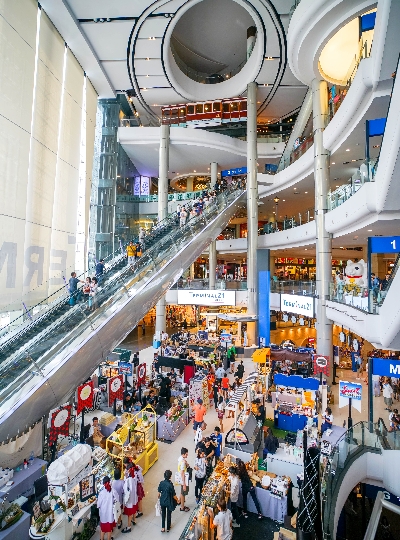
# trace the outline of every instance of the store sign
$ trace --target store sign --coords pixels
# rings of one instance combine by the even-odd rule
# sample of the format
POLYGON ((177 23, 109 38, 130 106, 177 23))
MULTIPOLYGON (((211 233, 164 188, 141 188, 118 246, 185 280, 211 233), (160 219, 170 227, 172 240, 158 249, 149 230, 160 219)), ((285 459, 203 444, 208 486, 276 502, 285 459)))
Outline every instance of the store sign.
POLYGON ((243 175, 247 174, 247 167, 242 167, 240 168, 236 168, 232 169, 224 170, 221 171, 221 177, 232 176, 236 176, 243 175))
POLYGON ((350 398, 356 400, 361 400, 362 392, 362 385, 358 383, 349 382, 345 381, 339 381, 339 397, 346 398, 350 398))
POLYGON ((213 306, 217 305, 232 306, 236 306, 236 291, 218 290, 178 290, 178 305, 194 305, 213 306))
POLYGON ((281 311, 284 312, 302 315, 309 317, 314 317, 314 299, 311 297, 307 297, 295 295, 285 294, 281 294, 281 311))
POLYGON ((140 177, 138 176, 139 177, 135 177, 134 184, 134 196, 140 196, 140 185, 141 185, 140 181, 140 177))
POLYGON ((373 358, 373 374, 376 375, 391 377, 400 377, 400 360, 393 360, 385 358, 373 358))
POLYGON ((132 376, 133 372, 133 367, 131 363, 125 362, 119 362, 118 369, 119 367, 119 373, 124 375, 128 375, 132 376))
POLYGON ((223 343, 230 343, 232 340, 232 335, 229 333, 222 333, 220 336, 220 342, 223 343))
POLYGON ((328 376, 329 374, 329 356, 315 355, 313 355, 313 364, 314 372, 315 374, 319 373, 323 373, 328 376))
POLYGON ((369 240, 369 248, 370 246, 369 253, 396 253, 400 252, 400 236, 390 236, 388 237, 371 237, 367 240, 369 240))

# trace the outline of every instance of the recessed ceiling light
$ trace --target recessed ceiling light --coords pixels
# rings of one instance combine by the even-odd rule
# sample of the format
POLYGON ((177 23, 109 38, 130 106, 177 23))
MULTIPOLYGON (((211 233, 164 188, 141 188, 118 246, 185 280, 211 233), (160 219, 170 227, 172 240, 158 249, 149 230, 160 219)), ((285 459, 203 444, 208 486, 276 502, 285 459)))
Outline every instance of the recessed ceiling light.
POLYGON ((195 173, 196 173, 196 170, 192 171, 195 173))
POLYGON ((308 194, 307 190, 305 193, 306 194, 308 194))
POLYGON ((305 252, 306 251, 309 249, 305 248, 305 252))
POLYGON ((368 229, 368 232, 372 232, 371 228, 369 231, 368 229))
POLYGON ((282 200, 282 202, 285 202, 285 200, 282 200))
POLYGON ((333 165, 335 165, 335 162, 330 163, 333 165))
POLYGON ((340 187, 338 186, 340 185, 336 185, 336 188, 340 187))
POLYGON ((350 150, 351 149, 346 149, 346 152, 349 152, 350 150))

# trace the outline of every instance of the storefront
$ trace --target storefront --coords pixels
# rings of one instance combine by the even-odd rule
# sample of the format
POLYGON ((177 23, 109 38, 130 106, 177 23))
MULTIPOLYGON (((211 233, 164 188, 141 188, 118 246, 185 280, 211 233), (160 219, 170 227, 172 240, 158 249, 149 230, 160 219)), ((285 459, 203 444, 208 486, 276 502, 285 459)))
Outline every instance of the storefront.
POLYGON ((307 425, 313 425, 318 426, 318 418, 316 410, 316 393, 319 388, 319 384, 318 380, 311 378, 305 378, 295 375, 289 376, 275 373, 274 382, 276 390, 275 398, 274 421, 275 427, 284 430, 295 432, 303 429, 307 425))

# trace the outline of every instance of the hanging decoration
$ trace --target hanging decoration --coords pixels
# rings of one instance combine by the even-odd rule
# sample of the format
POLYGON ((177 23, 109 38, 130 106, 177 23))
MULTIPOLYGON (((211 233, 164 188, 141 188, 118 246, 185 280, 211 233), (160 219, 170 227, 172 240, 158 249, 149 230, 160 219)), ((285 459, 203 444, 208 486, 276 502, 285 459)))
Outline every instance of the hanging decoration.
POLYGON ((113 404, 115 399, 122 400, 123 398, 123 391, 124 387, 123 382, 123 375, 119 375, 112 378, 108 379, 108 405, 110 408, 113 404))
POLYGON ((145 384, 146 380, 146 365, 147 364, 143 363, 139 365, 137 372, 137 382, 138 386, 143 385, 145 384))
POLYGON ((77 388, 77 410, 76 414, 79 415, 83 409, 91 409, 93 406, 94 391, 94 387, 93 380, 82 385, 77 388))
POLYGON ((69 425, 71 417, 71 413, 72 405, 68 404, 64 404, 63 406, 56 410, 51 412, 51 417, 49 435, 49 447, 56 443, 59 435, 65 436, 69 436, 69 425))

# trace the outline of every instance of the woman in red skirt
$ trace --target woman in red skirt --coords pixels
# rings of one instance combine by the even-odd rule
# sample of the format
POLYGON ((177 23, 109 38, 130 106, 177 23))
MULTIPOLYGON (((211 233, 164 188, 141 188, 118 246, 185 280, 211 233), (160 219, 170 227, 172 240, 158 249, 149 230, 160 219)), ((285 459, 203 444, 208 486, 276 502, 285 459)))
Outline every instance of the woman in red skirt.
POLYGON ((109 476, 104 476, 103 481, 104 489, 101 490, 98 496, 97 502, 97 506, 99 511, 100 519, 100 540, 104 540, 105 533, 107 533, 108 540, 112 540, 111 534, 115 526, 113 507, 114 505, 114 501, 118 499, 117 495, 115 493, 112 489, 109 476))
POLYGON ((131 524, 136 525, 136 522, 134 518, 138 510, 138 499, 137 492, 138 478, 135 472, 134 464, 130 463, 127 466, 127 475, 124 481, 124 515, 128 516, 128 521, 127 526, 120 532, 127 533, 131 532, 131 524))
POLYGON ((138 504, 138 513, 136 514, 136 518, 143 516, 142 507, 142 500, 145 496, 144 486, 143 469, 138 465, 134 465, 138 482, 137 486, 138 504))

